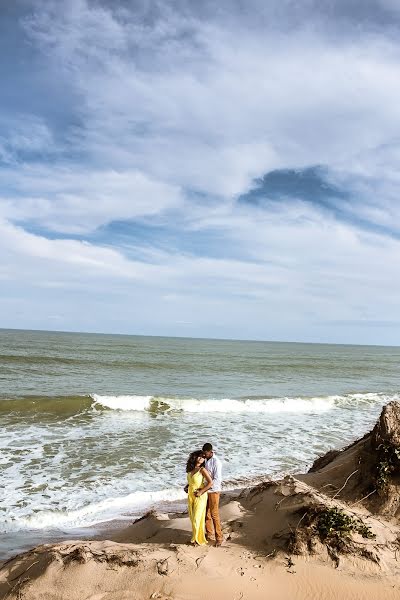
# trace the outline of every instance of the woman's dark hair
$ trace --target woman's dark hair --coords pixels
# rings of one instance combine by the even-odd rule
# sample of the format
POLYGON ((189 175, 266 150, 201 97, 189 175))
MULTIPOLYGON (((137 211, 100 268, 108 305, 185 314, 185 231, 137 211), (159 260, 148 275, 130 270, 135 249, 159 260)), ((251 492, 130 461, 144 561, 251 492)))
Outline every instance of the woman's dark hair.
POLYGON ((192 471, 195 468, 196 464, 198 458, 204 456, 204 454, 202 450, 198 450, 193 452, 189 455, 189 456, 186 467, 186 472, 188 473, 192 471))

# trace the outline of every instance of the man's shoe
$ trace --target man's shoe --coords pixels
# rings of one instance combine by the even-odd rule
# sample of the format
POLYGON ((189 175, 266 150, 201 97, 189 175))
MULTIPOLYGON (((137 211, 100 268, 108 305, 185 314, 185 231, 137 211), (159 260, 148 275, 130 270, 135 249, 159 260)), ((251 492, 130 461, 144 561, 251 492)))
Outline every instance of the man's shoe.
POLYGON ((223 540, 217 540, 215 544, 215 547, 221 547, 223 543, 223 540))

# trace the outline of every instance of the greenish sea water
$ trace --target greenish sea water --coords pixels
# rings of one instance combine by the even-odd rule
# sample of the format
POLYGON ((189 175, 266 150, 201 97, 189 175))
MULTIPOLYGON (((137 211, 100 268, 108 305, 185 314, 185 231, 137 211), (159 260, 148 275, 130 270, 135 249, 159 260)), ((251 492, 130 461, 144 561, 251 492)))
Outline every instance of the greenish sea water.
POLYGON ((372 426, 383 404, 400 396, 400 347, 385 347, 278 343, 0 330, 0 475, 4 493, 0 498, 0 529, 7 538, 30 532, 66 531, 124 515, 139 514, 159 502, 183 498, 184 468, 187 454, 207 441, 213 442, 223 462, 226 487, 257 480, 261 477, 306 469, 316 456, 330 448, 347 444, 372 426))

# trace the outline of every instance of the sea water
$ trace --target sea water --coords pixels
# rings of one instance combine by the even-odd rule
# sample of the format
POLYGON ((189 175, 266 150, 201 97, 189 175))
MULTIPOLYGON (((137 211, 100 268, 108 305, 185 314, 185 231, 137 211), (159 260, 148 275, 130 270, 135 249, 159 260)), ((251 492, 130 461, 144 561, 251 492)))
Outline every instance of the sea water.
POLYGON ((330 449, 344 446, 371 428, 385 403, 400 396, 400 347, 330 345, 197 339, 0 330, 0 531, 8 545, 21 534, 25 539, 46 539, 46 532, 69 531, 119 517, 138 515, 161 502, 184 499, 185 465, 188 453, 211 441, 222 461, 225 487, 238 487, 267 477, 305 471, 317 456, 330 449))

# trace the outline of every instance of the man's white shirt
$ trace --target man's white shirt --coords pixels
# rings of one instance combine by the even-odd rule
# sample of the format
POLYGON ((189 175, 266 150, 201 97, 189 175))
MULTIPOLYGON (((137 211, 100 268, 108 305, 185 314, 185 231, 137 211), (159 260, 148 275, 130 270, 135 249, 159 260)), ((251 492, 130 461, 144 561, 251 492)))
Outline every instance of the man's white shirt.
POLYGON ((222 464, 215 454, 211 458, 206 461, 205 466, 211 477, 213 481, 213 485, 208 491, 208 493, 221 492, 222 486, 222 464))

